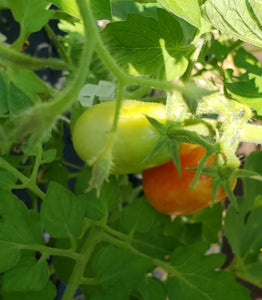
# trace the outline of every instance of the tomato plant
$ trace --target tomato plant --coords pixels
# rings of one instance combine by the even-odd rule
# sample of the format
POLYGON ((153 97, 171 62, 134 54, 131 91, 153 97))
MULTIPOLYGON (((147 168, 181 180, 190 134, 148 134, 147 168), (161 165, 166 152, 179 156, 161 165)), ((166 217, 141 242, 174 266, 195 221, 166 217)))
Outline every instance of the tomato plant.
MULTIPOLYGON (((146 115, 156 119, 160 122, 166 123, 166 110, 164 105, 159 103, 152 103, 130 100, 123 101, 119 115, 118 123, 112 149, 112 162, 111 173, 118 174, 125 174, 141 172, 143 169, 155 166, 165 162, 171 158, 167 146, 150 159, 146 160, 148 154, 157 144, 160 137, 159 133, 149 122, 146 115)), ((80 116, 74 127, 73 134, 73 142, 76 151, 83 160, 91 165, 105 146, 108 135, 113 125, 116 101, 108 101, 93 106, 80 116)))
MULTIPOLYGON (((191 185, 195 176, 196 172, 189 168, 197 168, 199 162, 203 157, 205 153, 205 149, 198 145, 189 144, 183 143, 179 151, 181 164, 181 174, 180 176, 172 160, 167 163, 153 168, 147 169, 143 171, 143 188, 146 196, 151 205, 164 214, 173 215, 184 215, 191 214, 211 205, 212 201, 212 194, 213 178, 206 174, 201 174, 198 179, 193 189, 191 185)), ((215 203, 219 202, 226 198, 226 193, 221 186, 215 195, 215 203)), ((211 155, 206 164, 206 168, 215 164, 215 155, 211 155)), ((232 189, 235 186, 236 180, 232 184, 232 189)))
POLYGON ((27 299, 32 300, 128 300, 188 300, 223 299, 254 300, 262 296, 262 232, 261 185, 262 167, 261 38, 262 1, 171 0, 0 0, 0 299, 7 300, 27 299), (152 207, 146 197, 156 206, 155 201, 169 199, 170 185, 175 201, 175 209, 168 203, 161 207, 162 214, 152 207), (217 201, 227 197, 228 201, 210 204, 218 196, 217 201), (233 189, 236 179, 239 184, 233 189))

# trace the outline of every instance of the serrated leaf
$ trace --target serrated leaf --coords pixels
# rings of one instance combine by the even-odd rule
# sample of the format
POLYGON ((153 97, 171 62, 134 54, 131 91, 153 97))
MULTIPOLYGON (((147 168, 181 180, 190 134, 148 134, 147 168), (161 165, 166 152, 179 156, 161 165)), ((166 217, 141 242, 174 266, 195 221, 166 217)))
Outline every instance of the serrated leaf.
POLYGON ((207 96, 215 92, 213 91, 207 90, 198 86, 197 86, 192 82, 188 82, 184 87, 182 93, 183 98, 191 113, 194 114, 195 114, 197 110, 198 102, 202 97, 207 96))
MULTIPOLYGON (((224 231, 235 255, 236 256, 234 266, 236 273, 251 281, 257 282, 261 285, 261 275, 262 265, 260 257, 259 259, 261 249, 262 239, 261 226, 262 228, 262 207, 256 204, 256 199, 262 195, 262 187, 261 182, 253 179, 244 178, 244 196, 237 201, 239 201, 240 213, 236 213, 230 205, 225 220, 225 226, 224 231)), ((256 171, 262 174, 261 162, 262 154, 261 152, 253 152, 247 157, 245 168, 256 171)))
POLYGON ((97 221, 101 220, 107 217, 108 213, 107 209, 106 200, 100 196, 98 198, 95 190, 92 190, 87 193, 83 194, 77 197, 82 201, 83 205, 84 210, 85 208, 85 216, 89 219, 91 219, 97 221))
POLYGON ((48 281, 49 277, 49 272, 47 263, 44 259, 36 261, 37 260, 33 257, 24 256, 20 261, 15 267, 4 273, 2 281, 2 289, 4 293, 9 292, 18 292, 35 291, 39 291, 45 287, 48 281))
MULTIPOLYGON (((110 0, 98 0, 100 1, 94 0, 89 0, 94 15, 96 19, 100 20, 101 19, 111 19, 111 11, 110 0)), ((80 19, 80 15, 79 10, 77 4, 75 0, 53 0, 52 2, 58 7, 67 13, 80 19)))
POLYGON ((138 288, 139 293, 142 295, 143 299, 144 300, 165 300, 167 299, 167 295, 165 287, 163 283, 159 280, 155 278, 151 277, 145 277, 143 281, 142 280, 138 288))
POLYGON ((110 300, 121 299, 125 300, 129 299, 128 294, 128 292, 124 289, 117 285, 110 288, 108 288, 105 290, 101 290, 92 295, 92 299, 91 297, 90 300, 110 300))
POLYGON ((154 224, 157 214, 157 213, 150 205, 144 197, 141 197, 131 204, 127 206, 126 206, 121 215, 120 220, 120 224, 123 229, 127 232, 129 232, 133 230, 144 234, 151 230, 154 224))
POLYGON ((50 18, 53 13, 53 10, 47 10, 46 8, 49 3, 45 0, 8 0, 9 7, 11 10, 16 21, 20 23, 21 29, 25 34, 25 36, 33 32, 39 31, 47 22, 50 18))
POLYGON ((219 232, 221 231, 222 213, 222 209, 223 211, 222 205, 218 203, 212 207, 209 207, 193 214, 190 219, 190 222, 200 222, 202 225, 202 230, 201 234, 204 241, 208 241, 210 244, 213 243, 217 243, 219 238, 219 232))
POLYGON ((167 282, 168 296, 170 300, 178 299, 183 300, 191 299, 198 300, 211 299, 220 300, 237 298, 243 300, 249 300, 250 298, 248 290, 241 285, 237 283, 235 278, 231 273, 216 270, 224 263, 224 256, 220 254, 212 255, 204 255, 207 249, 206 244, 198 243, 184 248, 180 247, 175 250, 172 255, 170 261, 175 269, 176 276, 168 278, 167 282))
MULTIPOLYGON (((249 178, 243 178, 244 190, 245 199, 246 199, 244 208, 246 212, 252 209, 255 199, 260 195, 262 195, 262 186, 261 181, 249 178)), ((247 158, 245 164, 245 169, 249 171, 254 171, 262 175, 262 152, 260 151, 253 151, 247 158)))
POLYGON ((0 188, 7 190, 11 190, 12 187, 16 184, 17 180, 17 178, 12 174, 4 170, 0 170, 0 188))
POLYGON ((44 101, 48 101, 51 96, 53 92, 52 88, 42 81, 36 74, 36 73, 31 70, 23 69, 13 71, 15 70, 7 69, 7 73, 10 79, 17 88, 21 90, 21 92, 31 99, 32 103, 36 103, 41 101, 40 100, 44 101))
POLYGON ((5 79, 3 79, 7 76, 4 76, 3 72, 0 72, 0 91, 1 89, 0 98, 0 115, 1 117, 6 115, 8 112, 7 94, 8 92, 7 83, 5 79))
POLYGON ((38 231, 38 236, 42 237, 41 227, 39 231, 38 224, 31 219, 29 212, 24 203, 17 198, 10 192, 0 189, 0 241, 12 242, 16 243, 27 244, 33 244, 39 242, 39 238, 35 236, 35 229, 38 231), (36 226, 36 228, 32 229, 31 226, 36 226))
POLYGON ((20 249, 17 248, 16 245, 10 244, 12 243, 7 243, 4 241, 0 241, 0 271, 1 273, 6 271, 10 269, 16 265, 19 261, 20 257, 20 249))
POLYGON ((183 19, 184 19, 191 24, 196 27, 200 28, 200 20, 201 16, 199 4, 198 0, 175 0, 177 1, 169 0, 158 0, 156 1, 168 10, 183 19))
POLYGON ((41 218, 45 229, 52 237, 59 238, 67 238, 73 236, 78 237, 81 232, 82 228, 84 213, 81 201, 68 189, 61 185, 53 182, 49 186, 47 192, 45 200, 42 205, 41 210, 41 218))
POLYGON ((129 1, 125 0, 127 1, 114 1, 111 3, 112 9, 112 16, 122 20, 127 19, 128 15, 131 14, 143 14, 144 16, 157 18, 157 14, 156 9, 162 7, 158 4, 154 3, 155 4, 134 3, 134 1, 133 0, 129 1))
MULTIPOLYGON (((257 276, 258 271, 259 267, 262 271, 262 264, 259 258, 262 241, 262 235, 261 231, 262 223, 262 207, 254 208, 247 216, 241 209, 244 206, 240 205, 240 215, 233 210, 231 206, 229 207, 225 221, 225 225, 224 230, 226 236, 231 246, 233 251, 236 256, 235 261, 239 261, 239 264, 235 263, 234 268, 237 274, 251 281, 260 281, 260 285, 262 283, 261 276, 257 276)), ((243 197, 240 202, 241 205, 244 201, 243 197)))
POLYGON ((44 152, 42 161, 43 165, 45 163, 49 163, 55 160, 57 153, 57 149, 53 148, 51 149, 49 149, 44 152))
POLYGON ((262 32, 261 28, 262 16, 262 4, 260 1, 252 0, 239 0, 231 1, 223 0, 219 1, 215 0, 208 0, 202 7, 202 13, 205 19, 216 28, 223 32, 238 38, 244 41, 262 48, 262 32))
POLYGON ((252 54, 251 50, 246 49, 242 47, 235 51, 235 53, 233 56, 234 63, 236 67, 241 68, 247 70, 247 72, 258 75, 262 74, 261 73, 261 64, 259 60, 252 54))
POLYGON ((153 18, 146 17, 139 14, 130 14, 126 21, 117 22, 108 24, 101 34, 112 54, 117 53, 117 60, 130 72, 136 74, 140 74, 153 76, 157 78, 166 78, 170 69, 170 61, 168 56, 163 54, 163 47, 173 59, 173 69, 176 69, 175 65, 182 63, 173 76, 181 76, 187 68, 188 60, 187 58, 193 50, 195 46, 184 43, 184 33, 179 21, 173 16, 162 9, 158 9, 158 16, 157 20, 153 18), (172 27, 172 31, 168 30, 172 27))
POLYGON ((50 281, 49 280, 47 284, 41 291, 33 292, 28 292, 30 291, 22 292, 17 292, 5 293, 3 294, 4 300, 22 300, 20 299, 27 300, 54 300, 56 296, 56 286, 50 281))
POLYGON ((260 75, 249 74, 248 76, 248 80, 243 81, 231 82, 227 82, 226 81, 225 86, 234 97, 240 102, 247 105, 252 108, 256 110, 258 114, 262 115, 262 80, 260 75))
POLYGON ((135 288, 139 283, 151 266, 151 262, 146 258, 134 254, 126 249, 122 249, 116 248, 112 246, 106 246, 101 248, 95 256, 92 262, 92 268, 95 272, 99 280, 101 280, 103 288, 106 289, 116 285, 129 292, 135 288))

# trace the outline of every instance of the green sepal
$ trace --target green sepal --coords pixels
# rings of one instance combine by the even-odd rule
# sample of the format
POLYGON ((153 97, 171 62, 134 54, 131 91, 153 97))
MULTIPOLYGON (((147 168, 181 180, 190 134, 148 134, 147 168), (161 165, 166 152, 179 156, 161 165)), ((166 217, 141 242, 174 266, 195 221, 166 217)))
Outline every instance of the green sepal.
POLYGON ((202 97, 207 96, 218 91, 212 91, 201 88, 197 86, 192 82, 190 82, 186 84, 183 89, 182 94, 183 99, 189 109, 191 113, 195 115, 197 110, 198 102, 202 97))
POLYGON ((154 128, 162 135, 166 135, 167 130, 167 126, 166 125, 161 123, 157 120, 147 115, 145 115, 147 119, 154 128))
POLYGON ((180 147, 180 143, 179 143, 175 141, 171 141, 173 142, 169 143, 169 149, 172 155, 173 161, 177 170, 177 171, 179 175, 180 178, 181 176, 181 168, 179 152, 180 147))
POLYGON ((169 141, 169 139, 165 136, 161 136, 159 139, 158 143, 156 145, 147 155, 143 160, 142 163, 143 164, 152 158, 160 152, 168 145, 169 141))
POLYGON ((215 204, 215 200, 216 196, 218 190, 221 186, 220 178, 219 177, 215 177, 213 181, 212 190, 211 206, 213 206, 215 204))
POLYGON ((228 198, 232 205, 239 214, 239 207, 235 196, 231 187, 231 179, 232 178, 228 179, 224 181, 222 181, 222 186, 224 189, 228 197, 228 198))

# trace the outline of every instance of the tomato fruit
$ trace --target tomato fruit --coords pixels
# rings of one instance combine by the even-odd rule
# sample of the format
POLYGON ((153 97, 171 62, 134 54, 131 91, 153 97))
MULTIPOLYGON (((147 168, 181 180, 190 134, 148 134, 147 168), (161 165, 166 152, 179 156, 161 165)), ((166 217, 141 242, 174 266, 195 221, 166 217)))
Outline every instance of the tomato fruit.
MULTIPOLYGON (((203 157, 206 151, 202 146, 184 143, 181 146, 179 153, 181 166, 181 175, 180 177, 172 160, 162 165, 152 168, 143 171, 143 187, 145 195, 153 207, 157 210, 168 215, 184 215, 191 214, 211 205, 212 193, 212 188, 213 178, 205 174, 201 174, 196 183, 195 187, 192 189, 190 186, 195 176, 196 172, 186 168, 196 168, 199 162, 203 157)), ((215 200, 216 203, 226 198, 226 193, 222 187, 217 192, 215 200)), ((206 167, 214 165, 215 161, 215 155, 211 155, 206 163, 206 167)), ((236 180, 231 183, 232 190, 235 186, 236 180)))
MULTIPOLYGON (((172 159, 167 147, 164 148, 158 153, 151 158, 145 161, 144 160, 150 152, 155 147, 159 140, 160 134, 150 123, 146 117, 146 114, 164 124, 166 121, 166 110, 165 105, 158 103, 152 103, 133 100, 125 100, 122 104, 119 117, 118 126, 112 151, 112 168, 111 173, 118 174, 126 174, 140 172, 144 169, 159 165, 172 159)), ((91 166, 101 149, 105 146, 107 135, 110 131, 113 123, 116 101, 108 101, 93 106, 84 112, 77 121, 73 130, 73 144, 76 151, 80 158, 91 166)))

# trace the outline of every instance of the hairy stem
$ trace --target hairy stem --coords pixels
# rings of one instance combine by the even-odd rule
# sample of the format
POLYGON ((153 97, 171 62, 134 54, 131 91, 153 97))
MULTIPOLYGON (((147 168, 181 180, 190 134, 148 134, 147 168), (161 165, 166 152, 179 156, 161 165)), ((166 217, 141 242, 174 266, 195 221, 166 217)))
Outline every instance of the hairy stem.
POLYGON ((76 261, 73 271, 68 282, 68 284, 65 292, 62 299, 65 300, 72 300, 74 295, 84 276, 84 273, 88 262, 91 256, 96 245, 102 240, 101 235, 101 231, 97 228, 95 227, 90 229, 89 235, 88 235, 80 252, 80 256, 79 257, 76 261))
POLYGON ((21 53, 11 48, 7 47, 4 43, 0 43, 0 65, 7 67, 11 67, 15 69, 17 69, 17 67, 23 68, 31 70, 38 70, 46 68, 50 68, 54 70, 71 70, 73 69, 72 65, 69 64, 59 59, 53 58, 41 59, 27 55, 21 53))
POLYGON ((27 188, 33 192, 39 197, 40 197, 43 201, 45 197, 45 193, 33 182, 32 182, 31 178, 29 178, 24 175, 19 171, 7 162, 7 161, 0 157, 0 168, 2 168, 11 173, 15 177, 22 182, 23 186, 23 188, 27 188))

